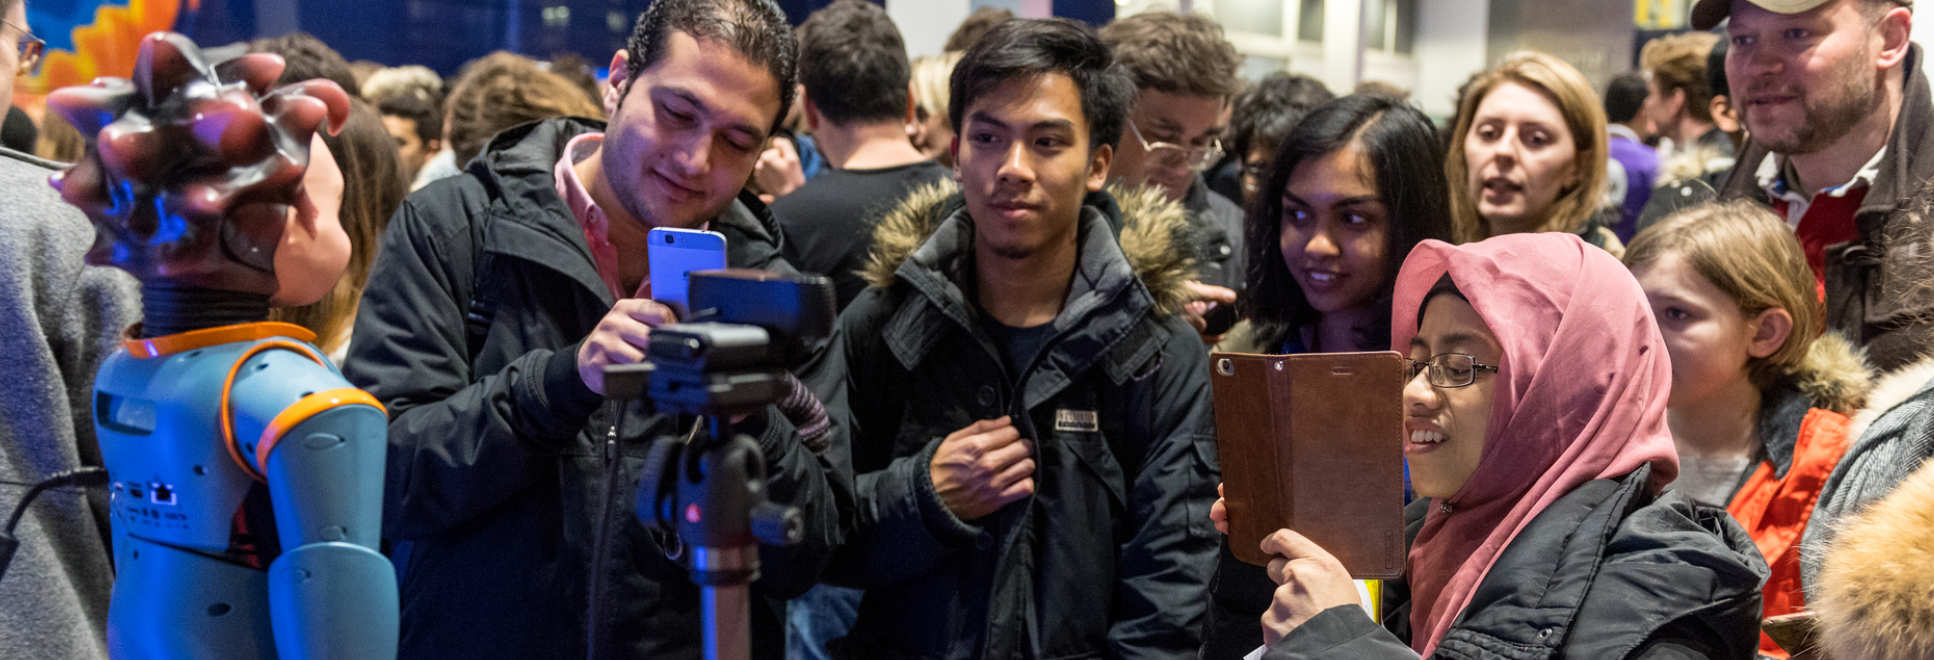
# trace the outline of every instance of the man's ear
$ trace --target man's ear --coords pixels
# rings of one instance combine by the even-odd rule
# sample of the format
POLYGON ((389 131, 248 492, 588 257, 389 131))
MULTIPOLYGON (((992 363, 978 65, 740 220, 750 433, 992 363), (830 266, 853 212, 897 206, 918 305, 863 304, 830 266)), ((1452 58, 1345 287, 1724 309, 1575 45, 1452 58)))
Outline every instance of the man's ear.
POLYGON ((1737 133, 1740 128, 1739 122, 1730 103, 1729 98, 1723 95, 1716 95, 1709 101, 1709 114, 1713 119, 1716 127, 1729 134, 1737 133))
POLYGON ((913 91, 912 83, 909 82, 907 101, 904 117, 904 122, 908 124, 912 124, 919 121, 918 114, 918 103, 917 98, 913 91))
POLYGON ((957 182, 961 180, 960 163, 960 159, 958 155, 960 139, 957 132, 950 140, 948 150, 950 160, 954 163, 953 168, 953 179, 957 182))
POLYGON ((631 83, 628 62, 628 52, 622 49, 615 52, 609 64, 609 82, 604 91, 602 101, 603 108, 607 117, 613 117, 631 83))
POLYGON ((442 145, 441 140, 436 139, 433 139, 425 141, 423 152, 432 154, 442 150, 442 145))
POLYGON ((1747 351, 1750 356, 1756 358, 1766 358, 1777 352, 1788 340, 1793 329, 1793 319, 1790 312, 1782 308, 1775 307, 1762 311, 1751 320, 1752 335, 1747 351))
POLYGON ((1883 42, 1875 64, 1878 69, 1891 69, 1900 66, 1910 50, 1912 13, 1907 7, 1895 6, 1886 13, 1876 27, 1876 32, 1883 42))
POLYGON ((1101 191, 1106 184, 1114 152, 1114 146, 1105 144, 1096 148, 1091 152, 1087 182, 1087 190, 1092 191, 1101 191))
POLYGON ((801 101, 802 111, 806 127, 809 133, 818 131, 821 124, 824 120, 810 96, 801 94, 801 101))
POLYGON ((1722 117, 1730 119, 1733 111, 1729 97, 1725 95, 1716 94, 1709 99, 1708 106, 1709 115, 1717 121, 1722 117))
MULTIPOLYGON (((1684 88, 1674 89, 1668 97, 1668 101, 1675 110, 1672 116, 1690 115, 1690 111, 1687 92, 1684 88)), ((1658 127, 1657 128, 1662 129, 1665 127, 1658 127)))

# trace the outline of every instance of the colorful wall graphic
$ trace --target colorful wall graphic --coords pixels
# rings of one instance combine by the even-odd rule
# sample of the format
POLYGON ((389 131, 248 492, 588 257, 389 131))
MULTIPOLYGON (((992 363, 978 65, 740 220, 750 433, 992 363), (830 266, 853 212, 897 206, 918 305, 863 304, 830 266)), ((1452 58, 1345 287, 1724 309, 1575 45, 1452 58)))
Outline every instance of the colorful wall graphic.
MULTIPOLYGON (((47 41, 47 53, 38 75, 20 80, 16 89, 22 96, 37 97, 59 87, 85 84, 100 76, 128 77, 132 74, 141 37, 148 33, 173 27, 184 0, 34 0, 28 3, 28 19, 36 35, 47 41)), ((200 4, 200 0, 185 0, 191 10, 200 4)))

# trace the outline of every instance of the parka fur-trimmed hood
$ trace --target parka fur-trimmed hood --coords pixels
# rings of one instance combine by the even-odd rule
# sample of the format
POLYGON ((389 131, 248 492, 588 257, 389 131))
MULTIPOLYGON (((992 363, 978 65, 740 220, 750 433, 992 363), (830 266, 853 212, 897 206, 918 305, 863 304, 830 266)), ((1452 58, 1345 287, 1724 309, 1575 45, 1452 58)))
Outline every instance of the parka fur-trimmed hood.
MULTIPOLYGON (((1196 266, 1188 242, 1188 219, 1183 205, 1166 199, 1158 188, 1109 185, 1104 193, 1088 195, 1087 204, 1114 204, 1119 210, 1118 242, 1134 273, 1153 296, 1159 314, 1173 314, 1191 299, 1186 284, 1196 278, 1196 266)), ((899 269, 964 202, 954 181, 940 181, 914 189, 884 216, 874 230, 872 251, 861 274, 870 287, 890 287, 899 269)))
POLYGON ((1866 362, 1863 351, 1835 331, 1829 330, 1817 338, 1801 360, 1780 377, 1781 383, 1791 387, 1807 397, 1813 406, 1852 416, 1863 407, 1874 384, 1874 375, 1866 362))
POLYGON ((1930 357, 1886 373, 1875 379, 1865 399, 1865 405, 1852 416, 1848 431, 1850 438, 1860 438, 1874 422, 1895 407, 1911 399, 1934 379, 1934 357, 1930 357))
POLYGON ((1928 598, 1929 585, 1934 585, 1934 462, 1927 463, 1900 483, 1898 488, 1843 526, 1829 550, 1820 580, 1820 596, 1812 605, 1819 615, 1820 637, 1824 649, 1836 658, 1906 659, 1934 657, 1934 601, 1928 598))

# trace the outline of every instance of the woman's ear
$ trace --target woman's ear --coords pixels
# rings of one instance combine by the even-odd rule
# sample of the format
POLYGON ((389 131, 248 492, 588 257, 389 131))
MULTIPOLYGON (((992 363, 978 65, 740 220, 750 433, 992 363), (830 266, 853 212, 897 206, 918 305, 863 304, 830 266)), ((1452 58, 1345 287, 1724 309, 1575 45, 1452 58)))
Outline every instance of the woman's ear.
POLYGON ((1753 358, 1766 358, 1777 352, 1788 341, 1793 329, 1793 319, 1791 313, 1783 308, 1775 307, 1762 311, 1749 322, 1749 328, 1752 333, 1747 352, 1753 358))

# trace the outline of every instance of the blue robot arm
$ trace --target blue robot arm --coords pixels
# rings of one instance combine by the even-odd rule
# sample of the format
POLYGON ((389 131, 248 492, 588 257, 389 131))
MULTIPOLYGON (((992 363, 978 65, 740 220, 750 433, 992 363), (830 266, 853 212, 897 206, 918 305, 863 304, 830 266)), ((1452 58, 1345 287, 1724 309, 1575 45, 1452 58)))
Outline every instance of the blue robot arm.
POLYGON ((282 553, 268 568, 269 608, 279 658, 393 658, 397 648, 398 603, 395 573, 389 561, 378 552, 387 423, 383 409, 373 397, 351 386, 332 368, 310 361, 272 353, 251 358, 243 368, 263 370, 250 376, 250 388, 233 390, 236 442, 241 459, 266 481, 273 507, 282 553))

